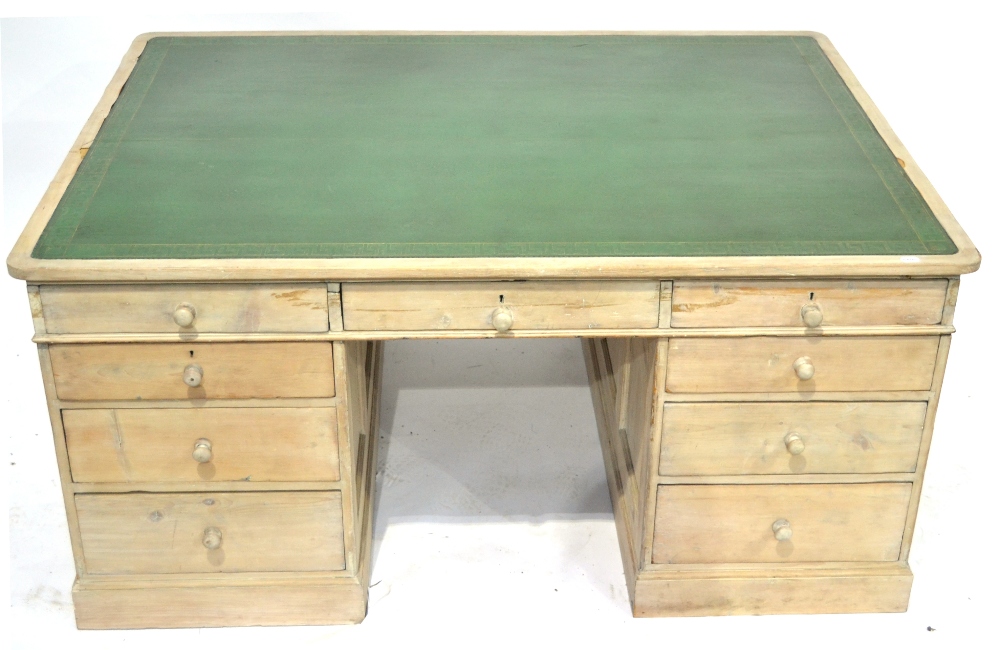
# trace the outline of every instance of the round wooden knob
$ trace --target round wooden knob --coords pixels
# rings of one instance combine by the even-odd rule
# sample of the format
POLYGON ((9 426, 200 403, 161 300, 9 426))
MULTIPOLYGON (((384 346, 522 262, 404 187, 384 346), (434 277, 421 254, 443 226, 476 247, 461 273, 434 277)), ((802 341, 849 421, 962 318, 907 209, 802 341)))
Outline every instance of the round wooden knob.
POLYGON ((185 328, 193 326, 196 314, 194 306, 187 303, 183 303, 176 308, 173 314, 173 321, 179 326, 185 328))
POLYGON ((777 519, 772 525, 772 529, 774 536, 777 541, 789 541, 792 537, 792 530, 790 522, 785 519, 777 519))
POLYGON ((808 304, 803 306, 800 313, 803 323, 810 328, 815 328, 820 326, 823 321, 823 314, 819 305, 813 304, 808 304))
POLYGON ((193 459, 200 463, 206 463, 211 461, 213 457, 211 441, 205 438, 200 438, 195 443, 192 455, 193 459))
POLYGON ((191 387, 198 387, 201 383, 204 375, 202 368, 198 365, 194 364, 190 364, 183 370, 183 379, 186 384, 191 387))
POLYGON ((491 319, 492 324, 498 332, 506 332, 513 326, 513 313, 508 307, 500 306, 493 311, 491 319))
POLYGON ((799 379, 805 381, 812 379, 815 373, 815 368, 810 358, 803 356, 805 357, 800 357, 794 361, 793 368, 799 379))
POLYGON ((799 434, 795 433, 788 433, 784 439, 784 443, 788 452, 793 455, 799 455, 803 453, 805 449, 805 444, 799 434))
POLYGON ((209 527, 204 530, 202 542, 205 547, 210 550, 214 550, 220 548, 222 541, 222 533, 220 529, 216 527, 209 527))

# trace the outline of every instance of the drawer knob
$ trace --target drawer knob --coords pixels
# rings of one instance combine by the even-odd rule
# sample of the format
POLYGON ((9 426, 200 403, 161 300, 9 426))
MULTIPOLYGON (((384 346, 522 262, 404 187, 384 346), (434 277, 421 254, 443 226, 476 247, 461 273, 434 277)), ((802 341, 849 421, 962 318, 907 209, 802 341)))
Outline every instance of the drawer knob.
POLYGON ((191 387, 196 387, 200 386, 203 378, 203 370, 198 364, 190 364, 183 370, 183 379, 186 384, 191 387))
POLYGON ((796 359, 793 363, 793 369, 800 380, 805 381, 812 379, 815 373, 815 368, 810 358, 804 356, 796 359))
POLYGON ((792 538, 792 530, 790 522, 785 519, 777 519, 772 525, 772 529, 775 539, 780 542, 787 541, 792 538))
POLYGON ((222 541, 222 533, 220 529, 216 527, 209 527, 204 530, 202 542, 205 548, 212 550, 220 548, 222 541))
POLYGON ((196 311, 193 305, 187 303, 183 303, 176 308, 173 314, 173 321, 179 326, 184 328, 191 327, 195 321, 196 311))
POLYGON ((513 314, 511 310, 504 306, 500 306, 493 311, 491 319, 492 324, 498 332, 507 332, 513 326, 513 314))
POLYGON ((193 459, 199 463, 207 463, 211 461, 213 457, 211 441, 205 438, 200 438, 195 442, 192 454, 193 459))
POLYGON ((815 328, 820 326, 823 321, 823 314, 819 305, 813 304, 807 304, 802 307, 800 314, 803 322, 808 328, 815 328))
POLYGON ((790 433, 785 436, 784 441, 787 451, 792 455, 799 455, 803 453, 805 449, 805 444, 799 434, 795 433, 790 433))

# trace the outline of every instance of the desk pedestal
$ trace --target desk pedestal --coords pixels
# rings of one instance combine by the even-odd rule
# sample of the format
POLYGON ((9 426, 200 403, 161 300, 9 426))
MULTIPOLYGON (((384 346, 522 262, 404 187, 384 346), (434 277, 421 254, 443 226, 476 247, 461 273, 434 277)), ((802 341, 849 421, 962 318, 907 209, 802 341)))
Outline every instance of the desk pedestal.
POLYGON ((670 380, 681 385, 670 339, 585 339, 583 344, 633 614, 642 617, 753 614, 905 612, 913 577, 906 561, 929 437, 950 336, 933 337, 929 392, 898 393, 801 391, 786 393, 774 392, 706 393, 669 391, 670 380))

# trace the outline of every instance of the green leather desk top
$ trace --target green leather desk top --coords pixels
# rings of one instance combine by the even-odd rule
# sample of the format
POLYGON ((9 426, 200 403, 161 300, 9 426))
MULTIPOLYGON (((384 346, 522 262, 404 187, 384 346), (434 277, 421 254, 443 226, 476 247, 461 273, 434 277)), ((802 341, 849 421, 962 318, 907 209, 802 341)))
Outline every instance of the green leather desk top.
POLYGON ((151 39, 34 249, 33 257, 49 259, 628 256, 885 255, 951 254, 957 250, 814 39, 803 36, 335 36, 160 37, 151 39))

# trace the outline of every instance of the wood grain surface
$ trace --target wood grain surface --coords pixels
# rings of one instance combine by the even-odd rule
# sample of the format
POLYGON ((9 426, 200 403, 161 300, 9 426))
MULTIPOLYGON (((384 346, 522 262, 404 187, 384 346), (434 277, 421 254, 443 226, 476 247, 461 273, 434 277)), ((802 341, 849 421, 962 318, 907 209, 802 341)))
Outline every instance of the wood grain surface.
POLYGON ((915 472, 927 404, 920 402, 710 403, 665 403, 663 409, 663 430, 659 461, 659 474, 668 476, 770 474, 915 472), (798 435, 805 450, 796 455, 789 452, 784 439, 789 435, 798 435))
POLYGON ((947 280, 821 281, 817 280, 774 281, 676 281, 673 291, 671 327, 794 327, 803 325, 801 310, 807 304, 819 309, 822 315, 822 326, 860 326, 933 325, 941 322, 947 286, 947 280))
POLYGON ((47 333, 134 333, 175 332, 191 337, 201 333, 299 332, 325 332, 329 330, 327 289, 325 284, 230 284, 226 285, 62 285, 41 287, 41 298, 47 333), (194 310, 195 317, 191 327, 179 327, 173 317, 175 310, 185 304, 194 310))
POLYGON ((294 481, 335 481, 340 479, 336 408, 189 408, 185 409, 109 409, 63 410, 62 415, 71 467, 74 481, 98 483, 242 481, 253 482, 294 481), (211 446, 212 459, 204 464, 192 459, 193 445, 200 439, 207 439, 211 446))
POLYGON ((654 281, 607 281, 549 282, 520 282, 358 283, 346 283, 342 285, 345 330, 492 330, 491 316, 496 308, 505 307, 513 313, 513 329, 542 330, 620 328, 656 328, 659 320, 660 284, 654 281))
POLYGON ((58 345, 50 347, 56 391, 61 400, 185 400, 305 397, 330 397, 334 395, 333 366, 331 344, 323 342, 274 343, 215 343, 58 345), (193 387, 185 383, 183 376, 186 368, 193 365, 200 367, 205 375, 200 386, 193 387))
POLYGON ((794 392, 808 394, 830 391, 925 391, 930 390, 939 338, 935 336, 915 337, 754 337, 726 339, 672 338, 669 343, 666 390, 675 393, 794 392), (809 380, 800 380, 793 367, 799 358, 808 358, 815 367, 815 375, 809 380))
POLYGON ((88 574, 134 574, 275 571, 331 571, 345 568, 341 493, 334 492, 288 492, 125 494, 88 494, 75 496, 88 574), (206 529, 215 527, 221 532, 221 545, 212 551, 202 541, 206 529))
POLYGON ((655 526, 653 541, 653 562, 660 564, 823 562, 868 561, 894 561, 898 559, 911 489, 911 483, 874 483, 870 484, 812 485, 679 485, 661 486, 657 489, 655 526), (771 525, 779 519, 789 520, 793 534, 790 541, 777 541, 771 525))

